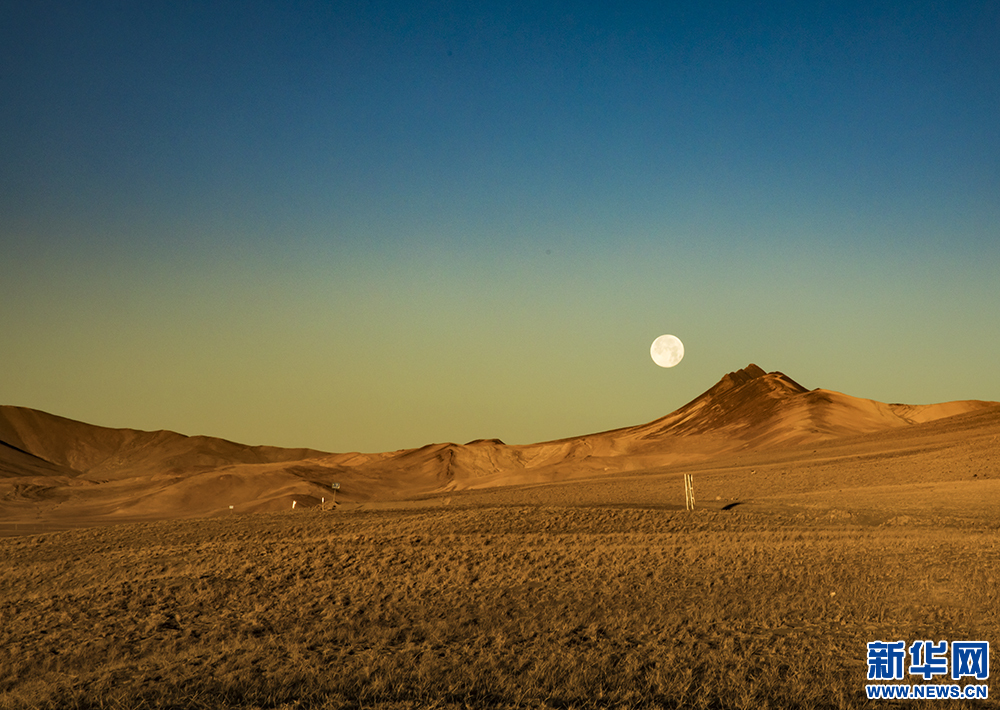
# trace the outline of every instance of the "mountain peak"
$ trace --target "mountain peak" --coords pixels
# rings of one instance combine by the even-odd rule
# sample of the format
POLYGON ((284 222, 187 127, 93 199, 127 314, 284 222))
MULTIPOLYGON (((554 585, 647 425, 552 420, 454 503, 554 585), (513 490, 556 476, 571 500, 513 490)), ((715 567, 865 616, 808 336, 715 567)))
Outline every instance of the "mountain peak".
POLYGON ((778 394, 794 394, 805 393, 807 389, 781 372, 766 372, 756 364, 752 363, 744 368, 727 374, 717 383, 704 394, 717 397, 730 391, 742 388, 750 383, 754 383, 751 389, 762 394, 767 393, 769 397, 778 394))
POLYGON ((715 387, 725 386, 719 389, 728 389, 768 375, 763 369, 754 363, 750 363, 749 365, 742 369, 726 374, 715 387))
POLYGON ((758 425, 775 415, 778 408, 791 399, 809 391, 804 387, 779 371, 768 373, 756 364, 752 363, 742 369, 726 374, 715 385, 698 397, 674 412, 652 423, 652 436, 659 436, 667 430, 686 433, 720 431, 735 426, 741 430, 758 425))

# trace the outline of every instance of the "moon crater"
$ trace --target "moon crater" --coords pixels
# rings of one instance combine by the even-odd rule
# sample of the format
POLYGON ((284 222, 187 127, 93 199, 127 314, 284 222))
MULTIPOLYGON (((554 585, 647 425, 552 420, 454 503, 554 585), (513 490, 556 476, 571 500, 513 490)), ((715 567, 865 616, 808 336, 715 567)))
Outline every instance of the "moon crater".
POLYGON ((668 334, 660 336, 654 340, 650 348, 650 354, 652 359, 658 366, 666 368, 672 367, 678 364, 684 356, 684 347, 680 339, 675 336, 668 334))

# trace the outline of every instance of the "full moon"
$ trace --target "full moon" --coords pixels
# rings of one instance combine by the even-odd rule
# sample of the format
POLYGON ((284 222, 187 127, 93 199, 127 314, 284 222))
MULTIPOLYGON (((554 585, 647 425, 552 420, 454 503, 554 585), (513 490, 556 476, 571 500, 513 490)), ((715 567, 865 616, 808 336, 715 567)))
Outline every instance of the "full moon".
POLYGON ((684 355, 684 347, 682 342, 676 337, 672 335, 666 334, 660 336, 654 340, 650 348, 650 354, 652 359, 658 366, 666 368, 672 367, 678 364, 682 359, 684 355))

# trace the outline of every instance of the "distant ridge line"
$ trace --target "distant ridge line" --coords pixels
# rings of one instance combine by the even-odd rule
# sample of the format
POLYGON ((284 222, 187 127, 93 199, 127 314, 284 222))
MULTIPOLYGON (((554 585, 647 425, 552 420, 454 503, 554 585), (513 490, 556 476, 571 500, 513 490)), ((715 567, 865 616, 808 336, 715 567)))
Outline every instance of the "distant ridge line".
POLYGON ((696 465, 753 452, 781 450, 898 429, 990 408, 1000 419, 1000 403, 968 400, 928 405, 887 404, 820 388, 810 390, 780 371, 769 372, 752 363, 725 375, 696 398, 671 412, 647 423, 537 443, 509 445, 496 438, 475 439, 465 444, 447 442, 382 453, 331 453, 311 449, 245 445, 218 437, 190 436, 166 430, 147 431, 96 426, 25 407, 0 406, 0 515, 87 515, 98 506, 100 519, 197 517, 244 512, 290 510, 292 501, 304 508, 330 501, 333 483, 338 484, 337 503, 365 504, 420 499, 461 491, 604 478, 618 474, 666 473, 678 466, 696 465), (52 490, 60 505, 26 499, 22 493, 26 482, 52 490))

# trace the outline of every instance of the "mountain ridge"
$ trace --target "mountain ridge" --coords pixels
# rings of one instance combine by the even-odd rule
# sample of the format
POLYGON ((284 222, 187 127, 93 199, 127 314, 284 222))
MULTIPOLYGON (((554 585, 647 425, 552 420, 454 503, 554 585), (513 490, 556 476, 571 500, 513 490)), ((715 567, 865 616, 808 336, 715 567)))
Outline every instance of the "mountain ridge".
POLYGON ((56 504, 102 499, 98 492, 115 490, 115 500, 88 508, 96 516, 134 515, 152 517, 219 514, 233 509, 248 510, 287 509, 293 500, 302 505, 314 505, 333 495, 331 484, 342 483, 339 500, 369 501, 402 499, 464 490, 562 481, 668 467, 748 452, 778 449, 913 426, 990 407, 1000 407, 1000 403, 969 400, 927 405, 887 404, 819 388, 810 390, 780 371, 768 372, 753 363, 727 374, 699 396, 669 414, 644 424, 532 444, 508 445, 497 439, 477 439, 466 444, 436 443, 414 449, 377 453, 332 453, 311 449, 250 446, 222 439, 171 432, 101 427, 22 407, 0 406, 0 501, 18 505, 29 489, 31 501, 49 500, 56 504))

